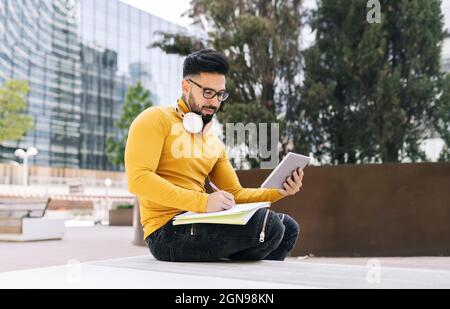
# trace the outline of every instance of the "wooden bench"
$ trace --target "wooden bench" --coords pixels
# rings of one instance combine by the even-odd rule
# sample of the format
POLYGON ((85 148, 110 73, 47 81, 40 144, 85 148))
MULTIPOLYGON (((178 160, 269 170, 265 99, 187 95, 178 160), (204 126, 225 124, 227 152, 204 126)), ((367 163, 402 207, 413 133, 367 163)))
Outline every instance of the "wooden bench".
POLYGON ((49 198, 0 198, 0 241, 29 241, 53 239, 62 239, 65 229, 64 220, 46 218, 45 214, 51 199, 49 198))

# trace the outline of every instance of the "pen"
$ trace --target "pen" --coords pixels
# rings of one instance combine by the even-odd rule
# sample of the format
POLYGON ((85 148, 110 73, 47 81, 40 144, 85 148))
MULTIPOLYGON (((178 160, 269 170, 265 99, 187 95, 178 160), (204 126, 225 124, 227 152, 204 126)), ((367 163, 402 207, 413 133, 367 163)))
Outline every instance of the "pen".
MULTIPOLYGON (((219 188, 210 181, 209 182, 209 183, 212 189, 216 192, 221 191, 219 188)), ((234 198, 233 201, 234 203, 234 198)))
POLYGON ((209 182, 209 183, 211 187, 214 191, 220 191, 220 189, 210 181, 209 182))

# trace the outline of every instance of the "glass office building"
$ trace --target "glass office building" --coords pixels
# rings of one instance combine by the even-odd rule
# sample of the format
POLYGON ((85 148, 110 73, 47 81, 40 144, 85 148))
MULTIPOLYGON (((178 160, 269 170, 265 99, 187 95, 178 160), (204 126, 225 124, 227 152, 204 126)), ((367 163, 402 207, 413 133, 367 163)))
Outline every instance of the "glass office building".
POLYGON ((161 50, 149 47, 158 37, 156 31, 183 32, 184 28, 127 5, 117 0, 1 0, 0 5, 0 84, 11 78, 29 81, 31 90, 28 99, 28 113, 35 120, 36 128, 19 141, 0 143, 0 153, 3 158, 14 159, 14 149, 35 146, 40 152, 38 156, 32 158, 31 163, 36 165, 104 170, 121 170, 108 162, 105 152, 106 140, 109 136, 120 138, 120 133, 114 128, 114 122, 118 119, 127 88, 139 81, 152 92, 154 103, 162 105, 173 104, 179 95, 183 58, 164 54, 161 50))
POLYGON ((14 160, 13 151, 18 147, 26 148, 34 145, 40 152, 38 156, 34 157, 32 163, 45 166, 79 166, 78 145, 80 134, 80 121, 81 67, 79 59, 80 45, 78 40, 75 1, 27 0, 1 0, 0 5, 0 84, 10 78, 28 81, 31 90, 28 96, 28 114, 34 119, 35 129, 18 142, 4 142, 0 150, 3 156, 14 160))
POLYGON ((182 32, 183 28, 116 0, 80 0, 78 4, 79 32, 82 48, 82 81, 83 88, 81 142, 80 149, 81 163, 80 167, 92 169, 112 169, 104 153, 106 137, 111 136, 119 137, 114 127, 114 123, 118 118, 127 87, 139 81, 152 92, 154 103, 162 105, 173 104, 180 94, 180 82, 182 78, 182 58, 174 55, 166 55, 161 50, 149 47, 158 38, 155 32, 159 31, 182 32))

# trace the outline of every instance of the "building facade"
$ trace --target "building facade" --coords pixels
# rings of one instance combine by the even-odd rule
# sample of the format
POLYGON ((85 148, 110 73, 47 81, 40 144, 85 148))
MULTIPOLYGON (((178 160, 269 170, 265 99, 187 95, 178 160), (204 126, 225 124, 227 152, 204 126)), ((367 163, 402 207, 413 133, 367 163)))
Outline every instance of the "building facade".
POLYGON ((127 88, 139 81, 151 92, 154 103, 160 105, 173 104, 179 95, 183 58, 173 55, 166 55, 160 49, 151 48, 151 44, 158 39, 157 31, 184 32, 184 28, 115 0, 1 0, 0 5, 0 86, 8 79, 28 80, 30 87, 27 112, 34 120, 36 128, 19 141, 0 143, 0 154, 3 159, 17 160, 13 154, 15 149, 33 146, 39 149, 39 154, 29 160, 32 165, 103 170, 124 170, 112 165, 107 158, 105 149, 107 137, 120 138, 121 134, 114 126, 119 116, 127 88))
POLYGON ((0 150, 4 157, 14 159, 12 154, 17 147, 27 148, 33 146, 39 149, 39 155, 33 158, 33 164, 48 166, 79 166, 78 145, 80 134, 80 121, 81 67, 79 59, 80 49, 77 31, 77 22, 75 18, 76 7, 74 2, 68 1, 28 0, 1 0, 0 5, 0 83, 3 84, 6 79, 16 79, 28 81, 31 90, 28 96, 28 114, 34 119, 35 129, 17 142, 3 142, 0 150))
POLYGON ((81 44, 81 77, 82 81, 81 106, 80 138, 79 143, 80 168, 100 170, 112 170, 113 167, 105 155, 106 137, 110 136, 119 139, 119 133, 115 128, 114 123, 120 112, 122 101, 126 88, 129 84, 126 79, 117 75, 117 53, 107 49, 91 47, 85 44, 81 44))
POLYGON ((79 0, 78 5, 78 27, 82 53, 82 72, 83 86, 82 115, 83 119, 82 125, 80 152, 81 158, 80 168, 109 170, 114 169, 108 161, 105 155, 106 137, 110 136, 120 138, 119 134, 114 128, 114 123, 119 118, 121 106, 128 87, 135 84, 139 81, 152 93, 153 102, 159 105, 173 104, 180 94, 180 84, 182 77, 182 58, 174 55, 167 55, 160 50, 150 46, 158 39, 157 31, 184 32, 184 28, 125 4, 117 0, 79 0))

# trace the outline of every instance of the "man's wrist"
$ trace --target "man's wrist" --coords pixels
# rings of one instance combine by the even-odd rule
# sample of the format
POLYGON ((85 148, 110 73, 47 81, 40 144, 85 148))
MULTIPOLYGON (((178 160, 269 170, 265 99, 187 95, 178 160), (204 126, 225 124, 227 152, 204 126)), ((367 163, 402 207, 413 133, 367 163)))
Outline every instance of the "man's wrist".
POLYGON ((207 211, 207 206, 209 194, 205 193, 200 193, 201 195, 200 207, 199 212, 202 213, 206 213, 207 211))

